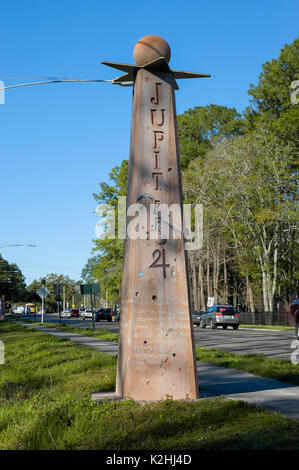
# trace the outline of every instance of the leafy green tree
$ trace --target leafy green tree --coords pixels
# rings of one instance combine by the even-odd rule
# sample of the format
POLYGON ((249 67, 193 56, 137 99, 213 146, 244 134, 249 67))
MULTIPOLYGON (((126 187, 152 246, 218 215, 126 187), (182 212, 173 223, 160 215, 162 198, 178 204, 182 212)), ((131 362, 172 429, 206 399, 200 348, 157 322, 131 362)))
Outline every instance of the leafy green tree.
POLYGON ((98 281, 94 275, 94 270, 96 267, 99 261, 99 256, 94 256, 89 258, 81 273, 82 280, 87 284, 90 283, 94 283, 98 281))
POLYGON ((178 116, 178 131, 180 154, 182 166, 185 169, 191 161, 197 158, 202 158, 215 142, 237 135, 242 135, 245 131, 245 122, 235 108, 229 108, 222 106, 213 104, 203 107, 196 107, 188 110, 183 114, 178 116))
POLYGON ((12 303, 21 302, 26 298, 26 288, 25 279, 19 267, 15 263, 11 263, 11 264, 7 261, 0 255, 0 295, 5 295, 6 301, 8 305, 12 303))
MULTIPOLYGON (((118 228, 116 222, 116 231, 114 239, 102 237, 94 240, 95 246, 92 252, 96 252, 96 256, 91 258, 83 270, 83 272, 96 279, 101 285, 101 292, 103 297, 107 296, 108 300, 118 301, 120 297, 122 278, 123 248, 124 244, 123 240, 118 240, 118 228)), ((94 195, 95 200, 100 204, 109 204, 114 210, 116 221, 118 217, 118 196, 126 196, 127 190, 128 168, 128 161, 124 160, 120 166, 113 168, 109 176, 112 182, 112 186, 105 183, 100 183, 100 192, 94 195)))
POLYGON ((288 44, 283 47, 278 58, 267 62, 262 67, 263 70, 259 77, 258 85, 250 85, 249 94, 252 98, 252 108, 247 108, 246 113, 247 120, 253 127, 257 124, 262 123, 265 128, 266 124, 277 136, 287 141, 291 139, 298 142, 299 105, 292 104, 291 99, 291 86, 292 82, 299 79, 299 37, 297 37, 292 44, 288 44))
POLYGON ((206 156, 204 167, 193 165, 188 176, 188 186, 193 188, 193 194, 197 202, 202 202, 209 214, 209 218, 215 221, 218 232, 229 236, 233 244, 239 271, 247 280, 256 281, 260 278, 265 312, 274 310, 274 300, 281 274, 281 261, 292 248, 292 244, 297 216, 295 198, 296 184, 290 167, 293 151, 292 144, 286 145, 268 130, 261 128, 259 130, 246 136, 217 144, 206 156), (255 271, 258 264, 259 274, 255 271))
POLYGON ((45 306, 46 310, 51 312, 57 311, 57 300, 54 291, 54 284, 61 284, 65 289, 66 304, 67 303, 71 304, 73 297, 77 305, 81 303, 81 296, 76 292, 75 287, 80 285, 81 281, 76 281, 70 278, 69 276, 60 274, 60 275, 52 273, 47 275, 43 277, 38 280, 34 280, 27 288, 28 293, 32 293, 36 292, 43 286, 42 281, 45 280, 45 286, 50 292, 49 296, 45 300, 45 306))

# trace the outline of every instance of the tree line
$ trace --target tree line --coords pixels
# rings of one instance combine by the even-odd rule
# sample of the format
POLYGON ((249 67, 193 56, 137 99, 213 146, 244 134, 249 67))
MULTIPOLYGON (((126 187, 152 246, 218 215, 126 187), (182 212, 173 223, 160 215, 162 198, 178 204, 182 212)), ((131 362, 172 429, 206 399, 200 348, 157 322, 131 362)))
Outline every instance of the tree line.
MULTIPOLYGON (((41 300, 37 293, 37 291, 43 286, 42 281, 45 281, 45 286, 50 293, 45 300, 45 307, 48 312, 57 312, 57 297, 54 289, 55 284, 60 284, 64 289, 66 304, 72 305, 73 301, 76 305, 80 305, 83 301, 78 289, 82 281, 76 281, 65 275, 59 274, 49 274, 38 280, 35 280, 27 286, 23 275, 19 267, 14 263, 10 263, 0 255, 0 296, 4 295, 7 309, 10 309, 12 305, 19 305, 27 303, 34 303, 37 307, 41 307, 41 300)), ((61 293, 61 301, 63 297, 61 293)))
MULTIPOLYGON (((229 302, 246 310, 272 312, 278 303, 283 304, 298 294, 298 245, 296 241, 297 208, 298 140, 299 107, 291 98, 291 87, 294 81, 299 79, 299 37, 292 43, 283 47, 278 58, 264 64, 257 85, 251 85, 248 92, 252 102, 242 114, 231 108, 214 104, 195 107, 178 116, 178 133, 185 202, 193 204, 203 203, 204 219, 204 243, 202 249, 188 252, 190 288, 194 310, 206 310, 208 297, 214 297, 214 302, 229 302)), ((121 292, 123 241, 116 239, 96 239, 92 257, 88 261, 81 276, 99 281, 110 300, 119 301, 121 292)), ((93 196, 99 204, 105 203, 114 206, 117 215, 117 197, 126 194, 127 188, 128 160, 124 160, 121 165, 114 168, 110 174, 111 184, 100 183, 100 191, 93 196)))

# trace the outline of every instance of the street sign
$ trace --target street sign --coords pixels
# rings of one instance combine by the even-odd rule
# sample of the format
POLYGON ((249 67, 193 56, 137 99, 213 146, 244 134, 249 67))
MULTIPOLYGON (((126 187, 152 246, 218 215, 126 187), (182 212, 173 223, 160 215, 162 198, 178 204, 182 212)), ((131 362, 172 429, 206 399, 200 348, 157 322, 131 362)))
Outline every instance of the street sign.
POLYGON ((100 294, 100 284, 96 283, 94 284, 85 284, 80 286, 81 290, 81 295, 94 294, 100 294))
POLYGON ((214 305, 214 297, 208 297, 207 306, 208 307, 210 307, 214 305))
POLYGON ((50 293, 50 291, 44 286, 42 287, 36 292, 39 296, 41 299, 45 299, 50 293))

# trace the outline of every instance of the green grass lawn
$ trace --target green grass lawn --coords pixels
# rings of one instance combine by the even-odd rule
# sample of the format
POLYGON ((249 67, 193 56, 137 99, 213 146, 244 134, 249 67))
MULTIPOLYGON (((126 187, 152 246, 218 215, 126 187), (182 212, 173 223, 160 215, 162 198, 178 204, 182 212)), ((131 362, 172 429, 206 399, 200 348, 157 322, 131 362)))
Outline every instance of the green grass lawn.
POLYGON ((95 331, 91 328, 77 328, 66 324, 62 322, 62 324, 44 323, 38 323, 37 321, 36 325, 44 326, 60 330, 69 332, 98 338, 102 340, 109 341, 117 343, 118 341, 118 334, 107 331, 103 326, 95 330, 95 331))
POLYGON ((294 384, 299 386, 299 364, 294 364, 289 360, 271 359, 262 355, 254 354, 243 355, 214 349, 196 347, 196 356, 197 360, 210 363, 224 367, 242 370, 260 376, 294 384))
POLYGON ((267 325, 259 325, 241 324, 240 323, 239 328, 261 329, 276 330, 281 330, 294 331, 295 327, 289 326, 281 326, 277 325, 273 326, 267 325))
POLYGON ((11 315, 7 318, 14 320, 24 323, 29 323, 37 325, 51 328, 78 334, 89 336, 96 337, 100 339, 117 343, 118 341, 118 333, 112 333, 108 331, 103 327, 96 329, 95 331, 91 328, 79 328, 68 325, 62 321, 61 325, 53 323, 47 322, 42 323, 40 322, 35 322, 31 320, 23 319, 15 315, 11 315))
MULTIPOLYGON (((274 359, 268 358, 262 355, 254 354, 243 355, 210 348, 204 348, 196 347, 196 356, 197 360, 214 364, 219 366, 241 370, 260 376, 294 384, 299 386, 299 364, 294 364, 289 360, 274 359)), ((49 323, 36 323, 40 325, 80 334, 97 337, 100 339, 116 342, 118 342, 118 333, 109 333, 103 326, 94 332, 92 329, 84 329, 72 327, 64 324, 60 325, 49 323)))
POLYGON ((113 390, 115 382, 116 358, 72 343, 68 340, 58 338, 12 322, 0 322, 0 339, 5 343, 5 364, 0 366, 0 449, 74 449, 139 450, 143 449, 158 450, 234 449, 299 449, 299 423, 282 417, 279 413, 274 413, 248 405, 244 402, 221 399, 202 399, 198 402, 166 400, 152 404, 141 405, 130 400, 119 402, 104 402, 97 406, 90 398, 91 392, 113 390))

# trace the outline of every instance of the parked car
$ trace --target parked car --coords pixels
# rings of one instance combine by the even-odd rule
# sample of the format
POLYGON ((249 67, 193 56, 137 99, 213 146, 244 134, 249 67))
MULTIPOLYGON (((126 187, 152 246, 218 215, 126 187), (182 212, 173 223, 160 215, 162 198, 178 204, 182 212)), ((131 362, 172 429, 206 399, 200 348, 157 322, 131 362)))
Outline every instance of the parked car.
POLYGON ((71 317, 71 313, 70 310, 63 310, 61 313, 61 317, 71 317))
POLYGON ((11 310, 12 313, 15 314, 23 314, 24 312, 24 306, 18 306, 20 307, 16 307, 11 310))
POLYGON ((192 316, 193 324, 197 325, 195 326, 200 326, 201 318, 205 313, 206 315, 206 312, 204 311, 194 311, 192 312, 192 316))
POLYGON ((113 310, 110 308, 101 308, 96 312, 95 316, 95 320, 97 321, 106 320, 106 321, 111 322, 114 314, 113 310))
POLYGON ((73 317, 78 317, 80 316, 80 312, 78 308, 73 308, 70 312, 70 316, 73 317))
POLYGON ((87 318, 92 318, 93 314, 93 311, 90 309, 85 309, 83 313, 82 312, 82 317, 84 321, 87 318))
POLYGON ((238 311, 231 305, 215 305, 207 309, 206 314, 201 317, 201 321, 200 325, 203 329, 207 326, 213 329, 221 325, 225 330, 229 326, 233 327, 234 330, 238 329, 240 321, 240 315, 238 311))

